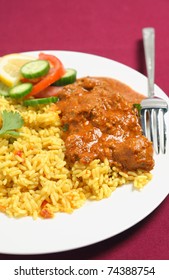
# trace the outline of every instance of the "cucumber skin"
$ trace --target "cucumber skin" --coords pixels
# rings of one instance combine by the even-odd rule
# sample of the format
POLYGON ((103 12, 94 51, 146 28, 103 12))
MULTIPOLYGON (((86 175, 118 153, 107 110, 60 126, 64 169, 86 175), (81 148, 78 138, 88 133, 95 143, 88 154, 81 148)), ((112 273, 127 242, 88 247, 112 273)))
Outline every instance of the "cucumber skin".
POLYGON ((34 106, 32 107, 36 106, 41 105, 46 105, 51 103, 55 103, 60 99, 57 97, 49 97, 47 98, 42 98, 32 99, 24 100, 23 103, 24 106, 34 106))
POLYGON ((76 80, 77 71, 76 70, 71 68, 67 68, 66 71, 66 73, 58 80, 51 85, 56 86, 63 86, 74 83, 76 80), (71 76, 67 76, 68 71, 71 71, 72 73, 72 75, 71 76))
POLYGON ((9 90, 10 88, 2 83, 0 81, 0 96, 8 97, 9 95, 9 90))
POLYGON ((8 97, 9 95, 9 93, 3 90, 0 90, 0 97, 3 96, 4 97, 8 97))

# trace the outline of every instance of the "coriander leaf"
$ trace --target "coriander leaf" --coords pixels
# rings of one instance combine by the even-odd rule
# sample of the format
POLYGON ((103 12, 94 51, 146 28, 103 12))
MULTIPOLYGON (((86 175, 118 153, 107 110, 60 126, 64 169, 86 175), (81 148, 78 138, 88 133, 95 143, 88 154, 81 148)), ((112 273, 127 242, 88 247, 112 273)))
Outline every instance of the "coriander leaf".
POLYGON ((10 130, 11 131, 6 131, 6 134, 8 134, 15 137, 15 136, 19 136, 20 134, 20 133, 16 131, 10 130))
POLYGON ((0 130, 0 135, 9 134, 14 135, 12 136, 17 136, 20 134, 17 132, 13 130, 18 129, 22 127, 24 123, 22 116, 17 112, 9 111, 5 110, 3 111, 2 112, 2 122, 3 122, 2 126, 0 130))
POLYGON ((64 132, 68 131, 69 127, 69 124, 67 123, 65 123, 62 128, 62 129, 64 132))
POLYGON ((139 114, 140 114, 141 110, 141 104, 139 104, 135 103, 134 105, 133 103, 133 107, 137 109, 139 114))

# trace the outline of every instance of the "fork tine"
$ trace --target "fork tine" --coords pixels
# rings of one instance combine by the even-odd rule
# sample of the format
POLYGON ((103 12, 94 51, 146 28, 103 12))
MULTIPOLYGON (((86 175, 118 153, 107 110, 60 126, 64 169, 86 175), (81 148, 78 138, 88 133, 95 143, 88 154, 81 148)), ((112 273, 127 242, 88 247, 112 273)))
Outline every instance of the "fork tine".
POLYGON ((149 131, 149 137, 148 137, 149 139, 153 144, 154 149, 158 155, 160 151, 160 138, 159 125, 159 121, 158 114, 159 110, 157 109, 148 109, 150 110, 146 110, 148 111, 149 125, 148 129, 149 131))
POLYGON ((165 118, 164 114, 165 114, 164 110, 160 110, 162 111, 163 119, 163 127, 164 131, 163 136, 164 134, 163 145, 164 145, 163 148, 163 152, 165 155, 166 151, 166 144, 167 140, 166 127, 165 118))
POLYGON ((160 135, 159 118, 159 110, 157 109, 142 109, 141 114, 141 123, 143 131, 143 134, 153 143, 154 149, 158 155, 160 152, 160 135))
POLYGON ((149 112, 149 122, 150 134, 150 138, 151 142, 155 143, 154 142, 154 137, 153 130, 154 118, 153 120, 154 117, 153 112, 154 114, 154 110, 152 109, 151 109, 147 112, 149 112))
POLYGON ((147 137, 146 121, 147 110, 145 109, 143 110, 141 110, 141 124, 143 132, 143 134, 147 137))
POLYGON ((155 125, 156 129, 156 133, 157 147, 157 154, 159 154, 160 150, 160 138, 159 123, 159 110, 155 110, 155 121, 156 127, 155 125))

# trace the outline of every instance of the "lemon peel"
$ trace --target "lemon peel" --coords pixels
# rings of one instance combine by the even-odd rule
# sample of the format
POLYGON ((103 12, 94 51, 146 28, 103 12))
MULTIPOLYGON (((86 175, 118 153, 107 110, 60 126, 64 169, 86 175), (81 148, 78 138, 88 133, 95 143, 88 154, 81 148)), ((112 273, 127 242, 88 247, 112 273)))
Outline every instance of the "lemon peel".
POLYGON ((21 77, 20 69, 24 64, 28 62, 37 59, 34 57, 22 54, 16 53, 12 54, 9 54, 4 56, 0 58, 0 81, 1 81, 6 85, 9 87, 13 87, 13 86, 17 85, 21 77))

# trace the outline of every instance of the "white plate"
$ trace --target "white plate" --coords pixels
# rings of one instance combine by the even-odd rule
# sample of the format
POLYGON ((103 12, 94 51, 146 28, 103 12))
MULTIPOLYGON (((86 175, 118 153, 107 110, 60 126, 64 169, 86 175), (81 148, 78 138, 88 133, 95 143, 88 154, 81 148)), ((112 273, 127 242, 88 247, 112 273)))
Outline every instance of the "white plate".
MULTIPOLYGON (((169 153, 165 155, 155 156, 155 167, 153 171, 153 179, 141 192, 132 190, 132 186, 124 186, 119 188, 112 194, 110 198, 97 202, 87 202, 84 207, 77 210, 72 214, 57 214, 54 219, 48 220, 39 219, 35 221, 30 217, 18 219, 9 218, 0 213, 0 253, 23 254, 36 254, 58 252, 78 248, 95 243, 116 235, 131 227, 140 221, 153 211, 165 198, 168 194, 168 175, 169 153)), ((112 60, 94 55, 89 54, 65 51, 43 51, 56 55, 63 63, 67 67, 71 67, 77 69, 79 77, 90 75, 93 76, 103 76, 112 77, 125 83, 140 93, 146 94, 147 90, 147 78, 136 71, 122 64, 112 60)), ((157 86, 155 86, 155 91, 157 95, 167 100, 169 99, 162 90, 157 86)), ((167 113, 167 128, 169 132, 169 122, 167 113)), ((37 52, 31 53, 37 55, 37 52)), ((167 148, 169 152, 169 145, 167 148)))

